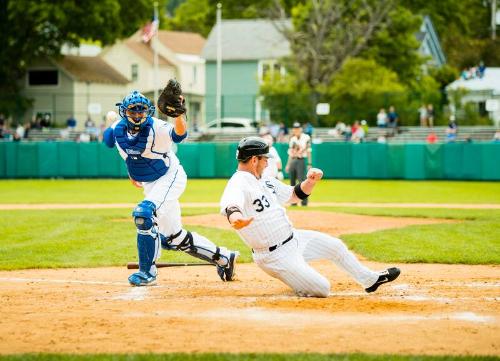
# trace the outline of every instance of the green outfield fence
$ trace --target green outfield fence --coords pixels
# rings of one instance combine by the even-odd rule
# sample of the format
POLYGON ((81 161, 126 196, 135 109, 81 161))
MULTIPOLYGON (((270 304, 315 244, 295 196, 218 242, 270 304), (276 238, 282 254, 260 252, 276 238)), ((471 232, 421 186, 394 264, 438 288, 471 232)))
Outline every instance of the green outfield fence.
MULTIPOLYGON (((410 179, 414 180, 435 179, 470 180, 500 180, 500 143, 465 143, 431 144, 323 143, 313 145, 313 166, 323 169, 326 178, 384 179, 410 179)), ((123 162, 115 149, 110 149, 99 143, 50 142, 1 142, 0 147, 0 178, 114 178, 127 177, 127 172, 123 162)), ((179 145, 177 154, 190 178, 229 178, 236 168, 235 152, 237 144, 219 143, 188 143, 179 145)), ((285 165, 287 144, 275 144, 277 149, 285 165)))

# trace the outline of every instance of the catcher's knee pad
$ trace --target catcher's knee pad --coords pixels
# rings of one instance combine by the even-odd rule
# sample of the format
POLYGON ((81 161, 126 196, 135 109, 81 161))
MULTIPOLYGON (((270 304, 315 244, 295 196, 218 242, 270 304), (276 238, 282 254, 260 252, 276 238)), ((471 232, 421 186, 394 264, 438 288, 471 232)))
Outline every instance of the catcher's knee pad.
POLYGON ((134 222, 137 228, 139 233, 142 233, 139 231, 148 231, 152 229, 155 223, 154 221, 154 217, 156 213, 156 207, 154 203, 150 201, 145 200, 138 204, 135 208, 132 214, 134 218, 134 222))

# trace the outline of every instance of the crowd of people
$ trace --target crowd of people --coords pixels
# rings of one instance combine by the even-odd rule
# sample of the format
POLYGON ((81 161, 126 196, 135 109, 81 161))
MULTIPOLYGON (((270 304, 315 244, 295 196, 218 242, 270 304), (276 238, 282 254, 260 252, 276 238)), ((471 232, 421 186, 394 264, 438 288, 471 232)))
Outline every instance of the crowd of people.
POLYGON ((464 80, 479 79, 483 78, 486 70, 486 67, 482 61, 477 66, 473 66, 469 68, 464 68, 459 76, 464 80))

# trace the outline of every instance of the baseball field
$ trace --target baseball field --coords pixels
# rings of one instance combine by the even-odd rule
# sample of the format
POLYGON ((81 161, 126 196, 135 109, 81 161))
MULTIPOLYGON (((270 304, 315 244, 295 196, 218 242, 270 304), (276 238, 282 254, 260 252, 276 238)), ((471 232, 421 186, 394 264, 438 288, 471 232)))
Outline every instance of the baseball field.
MULTIPOLYGON (((185 226, 223 245, 240 251, 236 282, 222 283, 212 266, 161 268, 157 286, 133 288, 128 285, 126 263, 137 260, 135 245, 136 230, 131 217, 131 210, 142 198, 142 193, 125 180, 0 180, 0 308, 0 360, 339 360, 411 360, 500 359, 500 182, 361 181, 325 180, 317 185, 309 207, 289 207, 288 214, 296 228, 314 229, 340 237, 372 269, 383 269, 391 265, 401 268, 403 274, 395 281, 369 295, 331 262, 321 261, 313 265, 332 282, 331 294, 327 299, 298 298, 283 284, 267 275, 252 263, 250 251, 218 212, 217 203, 226 180, 190 180, 181 201, 185 226)), ((160 262, 192 262, 197 260, 179 252, 163 252, 160 262)))

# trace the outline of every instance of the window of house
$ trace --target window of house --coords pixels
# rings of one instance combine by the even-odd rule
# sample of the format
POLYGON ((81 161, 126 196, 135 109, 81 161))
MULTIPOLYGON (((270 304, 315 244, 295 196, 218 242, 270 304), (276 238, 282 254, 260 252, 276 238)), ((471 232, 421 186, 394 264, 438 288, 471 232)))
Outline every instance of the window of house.
POLYGON ((132 64, 131 67, 131 80, 134 82, 138 80, 138 64, 132 64))
POLYGON ((28 86, 53 86, 58 85, 58 70, 28 70, 28 86))
POLYGON ((259 64, 258 74, 259 76, 259 81, 261 82, 268 76, 274 77, 275 76, 284 77, 285 75, 285 68, 278 62, 274 60, 267 60, 269 61, 264 61, 259 64))

